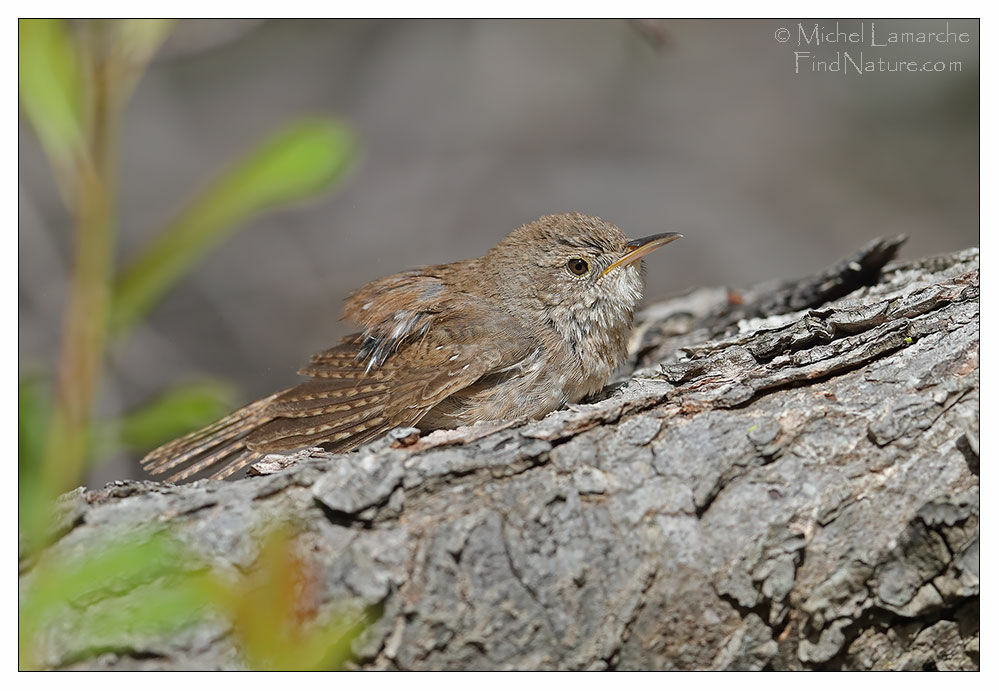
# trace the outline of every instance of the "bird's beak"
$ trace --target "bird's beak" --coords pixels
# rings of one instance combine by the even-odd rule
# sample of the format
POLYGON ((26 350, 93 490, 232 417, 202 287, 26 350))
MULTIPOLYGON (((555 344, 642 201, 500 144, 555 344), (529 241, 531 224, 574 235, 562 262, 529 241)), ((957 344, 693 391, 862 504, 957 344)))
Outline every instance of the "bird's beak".
POLYGON ((626 247, 629 251, 606 268, 601 275, 605 276, 616 268, 629 265, 640 260, 645 256, 665 245, 684 236, 678 233, 662 233, 628 241, 626 247))

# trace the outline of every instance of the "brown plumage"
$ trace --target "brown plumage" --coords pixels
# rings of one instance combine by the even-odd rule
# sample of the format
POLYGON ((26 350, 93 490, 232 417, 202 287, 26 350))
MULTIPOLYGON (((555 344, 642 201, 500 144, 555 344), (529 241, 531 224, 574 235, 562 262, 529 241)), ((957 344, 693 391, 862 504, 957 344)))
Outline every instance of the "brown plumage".
POLYGON ((214 478, 225 478, 266 454, 317 446, 336 452, 348 451, 399 426, 417 426, 424 430, 454 427, 479 421, 517 417, 536 418, 599 390, 624 359, 634 311, 643 291, 641 257, 680 236, 671 232, 629 242, 618 228, 600 219, 573 213, 545 216, 512 232, 483 257, 399 273, 367 284, 348 299, 343 315, 362 329, 328 350, 318 353, 299 373, 311 379, 247 405, 210 426, 162 446, 144 457, 143 467, 153 475, 174 471, 168 480, 179 481, 215 466, 214 478))

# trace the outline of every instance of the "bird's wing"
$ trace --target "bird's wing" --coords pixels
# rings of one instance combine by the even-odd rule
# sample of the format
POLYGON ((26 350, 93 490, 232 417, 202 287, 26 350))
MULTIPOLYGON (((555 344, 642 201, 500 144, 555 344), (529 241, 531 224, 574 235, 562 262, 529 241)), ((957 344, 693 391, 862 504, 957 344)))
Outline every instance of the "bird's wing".
POLYGON ((308 446, 320 445, 334 452, 347 451, 383 434, 394 427, 414 425, 432 408, 445 399, 477 381, 481 377, 505 366, 506 350, 493 346, 436 343, 436 339, 429 338, 409 345, 379 368, 369 371, 364 360, 358 360, 358 343, 344 343, 319 355, 300 372, 313 378, 281 394, 267 405, 266 414, 273 419, 247 435, 247 447, 261 453, 270 453, 308 446))
POLYGON ((414 425, 435 405, 484 376, 515 364, 528 352, 529 344, 510 336, 518 332, 508 316, 480 303, 465 300, 459 315, 446 304, 433 313, 433 322, 425 328, 407 317, 403 322, 417 324, 406 333, 373 329, 344 339, 340 344, 313 356, 312 361, 298 372, 311 378, 293 387, 252 403, 214 424, 153 451, 142 462, 147 471, 157 475, 188 464, 167 479, 175 482, 215 466, 214 478, 225 478, 268 453, 285 452, 308 446, 321 446, 335 452, 348 451, 396 427, 414 425), (376 350, 381 349, 380 361, 372 362, 372 342, 376 350), (385 338, 394 341, 386 347, 385 338))

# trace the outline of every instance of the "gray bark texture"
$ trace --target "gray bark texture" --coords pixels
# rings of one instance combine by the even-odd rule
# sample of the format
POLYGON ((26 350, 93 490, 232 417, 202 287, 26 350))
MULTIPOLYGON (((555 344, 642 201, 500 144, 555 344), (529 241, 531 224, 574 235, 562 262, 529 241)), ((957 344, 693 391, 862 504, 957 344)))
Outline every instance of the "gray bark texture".
MULTIPOLYGON (((375 621, 353 645, 361 669, 649 669, 654 670, 977 669, 979 665, 979 257, 977 248, 918 261, 890 263, 903 239, 879 240, 819 275, 793 282, 771 282, 741 292, 701 288, 646 308, 634 335, 628 374, 592 401, 554 413, 539 421, 511 421, 419 436, 415 430, 399 430, 351 455, 331 455, 312 450, 281 460, 269 457, 236 482, 201 481, 184 486, 124 481, 64 497, 65 516, 49 550, 68 554, 85 550, 96 535, 145 526, 166 527, 209 565, 236 573, 251 569, 265 527, 292 518, 301 531, 296 542, 316 571, 321 605, 351 603, 374 613, 375 621)), ((85 605, 67 614, 45 639, 50 665, 108 669, 239 668, 242 663, 225 621, 204 621, 171 636, 137 640, 126 632, 89 653, 73 635, 73 618, 87 616, 85 605)))

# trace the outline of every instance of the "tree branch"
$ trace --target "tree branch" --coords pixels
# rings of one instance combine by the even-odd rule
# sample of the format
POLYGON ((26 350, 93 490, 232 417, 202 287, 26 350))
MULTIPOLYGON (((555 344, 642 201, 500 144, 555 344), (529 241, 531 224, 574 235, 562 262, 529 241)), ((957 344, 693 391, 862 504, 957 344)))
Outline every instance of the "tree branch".
MULTIPOLYGON (((377 606, 380 616, 356 644, 359 667, 395 669, 978 669, 978 582, 979 274, 977 249, 882 268, 901 242, 877 241, 852 258, 806 281, 758 286, 737 295, 725 289, 699 289, 649 307, 633 339, 633 373, 590 402, 551 414, 541 421, 483 425, 421 437, 402 429, 352 455, 332 456, 311 452, 258 464, 257 476, 231 483, 201 482, 179 487, 153 483, 118 483, 67 497, 66 532, 49 550, 67 553, 84 549, 94 535, 141 525, 167 525, 207 563, 240 570, 252 565, 259 526, 293 516, 301 527, 300 546, 315 565, 323 601, 377 606)), ((69 623, 48 637, 50 664, 103 668, 233 667, 241 664, 223 625, 203 622, 178 635, 143 641, 126 640, 82 661, 69 623)))

